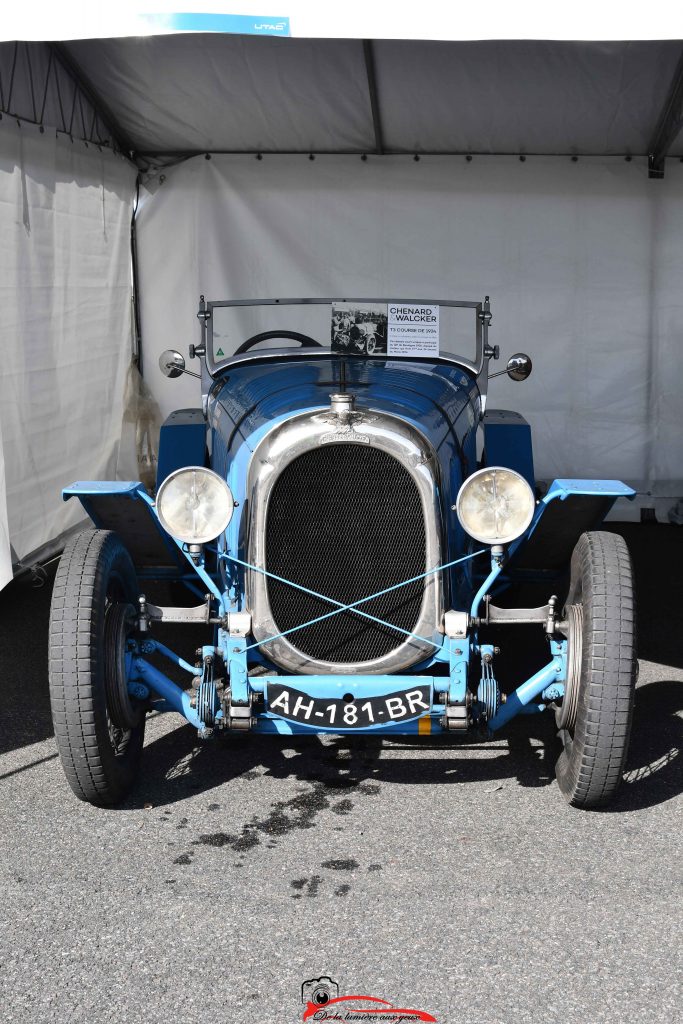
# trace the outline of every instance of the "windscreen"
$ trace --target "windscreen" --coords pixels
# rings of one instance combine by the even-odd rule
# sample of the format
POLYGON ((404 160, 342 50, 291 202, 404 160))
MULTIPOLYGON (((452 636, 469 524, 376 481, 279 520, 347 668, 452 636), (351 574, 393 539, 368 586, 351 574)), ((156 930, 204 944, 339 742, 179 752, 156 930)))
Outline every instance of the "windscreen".
POLYGON ((397 359, 408 358, 429 359, 447 355, 473 364, 477 361, 478 313, 482 306, 475 302, 467 303, 402 300, 282 300, 268 302, 230 303, 208 303, 209 312, 207 346, 211 368, 215 371, 237 354, 241 346, 252 340, 251 352, 287 347, 300 348, 299 336, 304 341, 310 339, 329 351, 368 358, 397 359))

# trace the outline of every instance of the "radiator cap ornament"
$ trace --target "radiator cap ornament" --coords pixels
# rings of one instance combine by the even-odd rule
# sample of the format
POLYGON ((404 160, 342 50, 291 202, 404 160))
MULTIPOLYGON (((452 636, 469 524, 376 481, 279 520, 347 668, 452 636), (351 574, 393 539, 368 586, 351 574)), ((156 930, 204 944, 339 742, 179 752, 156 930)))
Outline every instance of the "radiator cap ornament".
POLYGON ((320 445, 337 442, 356 442, 370 444, 370 436, 356 431, 355 424, 372 421, 375 417, 368 417, 367 413, 360 411, 355 411, 355 396, 351 394, 330 394, 330 413, 323 414, 323 421, 333 424, 333 431, 319 436, 318 441, 320 445))
POLYGON ((341 417, 348 416, 355 411, 355 395, 347 393, 341 394, 333 394, 330 396, 331 406, 331 412, 341 417))

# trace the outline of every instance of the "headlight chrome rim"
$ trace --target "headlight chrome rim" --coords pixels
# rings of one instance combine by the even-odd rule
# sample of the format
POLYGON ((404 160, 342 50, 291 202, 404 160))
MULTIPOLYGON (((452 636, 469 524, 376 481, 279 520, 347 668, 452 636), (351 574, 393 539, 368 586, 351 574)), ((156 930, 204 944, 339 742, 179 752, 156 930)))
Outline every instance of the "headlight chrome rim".
POLYGON ((467 534, 475 540, 492 546, 509 544, 521 537, 527 530, 533 519, 536 504, 533 491, 528 482, 521 474, 514 470, 500 466, 492 466, 482 468, 469 476, 462 484, 458 492, 456 503, 456 514, 461 525, 467 534), (504 477, 513 478, 517 486, 522 485, 520 496, 527 497, 528 506, 526 513, 517 520, 514 530, 510 530, 503 534, 493 536, 472 528, 472 523, 467 524, 467 517, 463 510, 463 501, 473 486, 481 485, 483 478, 493 473, 495 481, 497 473, 504 477))
MULTIPOLYGON (((227 528, 234 512, 235 502, 229 485, 218 473, 206 467, 200 466, 186 466, 174 471, 165 478, 158 490, 155 503, 156 512, 162 526, 172 537, 188 545, 200 545, 208 543, 219 537, 227 528), (195 485, 198 475, 211 483, 214 490, 212 501, 224 499, 224 506, 212 511, 210 521, 204 525, 204 529, 191 535, 189 531, 178 527, 179 523, 175 521, 168 509, 164 512, 164 497, 168 501, 168 494, 179 479, 193 473, 195 485)), ((196 495, 197 500, 201 503, 201 495, 196 495)))

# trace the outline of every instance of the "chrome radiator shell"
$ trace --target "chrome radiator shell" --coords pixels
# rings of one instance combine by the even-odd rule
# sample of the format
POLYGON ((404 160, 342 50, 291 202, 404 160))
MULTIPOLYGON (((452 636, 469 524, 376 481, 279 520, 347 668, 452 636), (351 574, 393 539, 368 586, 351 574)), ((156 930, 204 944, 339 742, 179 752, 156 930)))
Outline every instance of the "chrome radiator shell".
MULTIPOLYGON (((392 456, 400 462, 416 486, 421 503, 425 532, 425 570, 436 568, 442 561, 442 521, 438 495, 438 466, 435 453, 424 436, 410 424, 399 417, 370 409, 353 411, 348 403, 335 403, 333 398, 332 408, 296 415, 275 426, 257 446, 250 463, 247 492, 249 498, 247 543, 248 560, 252 565, 266 568, 266 531, 270 498, 281 473, 298 457, 323 445, 346 444, 375 448, 392 456)), ((413 632, 422 639, 406 637, 384 655, 371 660, 351 662, 338 662, 318 659, 302 652, 296 646, 297 632, 263 644, 262 652, 268 659, 287 671, 314 674, 384 674, 402 671, 425 659, 434 651, 433 639, 439 644, 442 631, 444 604, 441 573, 433 573, 425 578, 421 606, 413 632)), ((262 643, 280 632, 270 605, 267 578, 260 573, 248 569, 245 582, 246 605, 251 613, 254 639, 262 643)), ((365 597, 366 593, 358 593, 356 600, 365 597)))

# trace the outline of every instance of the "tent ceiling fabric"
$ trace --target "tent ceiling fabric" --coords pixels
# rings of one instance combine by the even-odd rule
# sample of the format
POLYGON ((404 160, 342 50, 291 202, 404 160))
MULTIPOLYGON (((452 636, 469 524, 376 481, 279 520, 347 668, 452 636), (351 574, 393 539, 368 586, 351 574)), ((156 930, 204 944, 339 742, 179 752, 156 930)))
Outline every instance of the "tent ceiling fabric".
POLYGON ((68 49, 140 150, 330 150, 355 151, 374 145, 362 44, 357 42, 259 38, 194 34, 145 38, 68 43, 68 49))
MULTIPOLYGON (((382 134, 385 152, 644 154, 669 93, 681 52, 680 41, 608 43, 376 41, 373 50, 382 134)), ((374 152, 375 136, 362 40, 263 39, 212 33, 69 42, 65 46, 139 152, 219 151, 238 152, 374 152)), ((683 153, 680 137, 670 153, 683 153)))
POLYGON ((401 150, 442 150, 517 153, 646 154, 649 139, 666 97, 681 50, 679 43, 582 44, 543 42, 427 43, 416 46, 402 41, 381 43, 377 48, 376 67, 379 94, 388 98, 383 114, 384 132, 392 147, 401 150))

